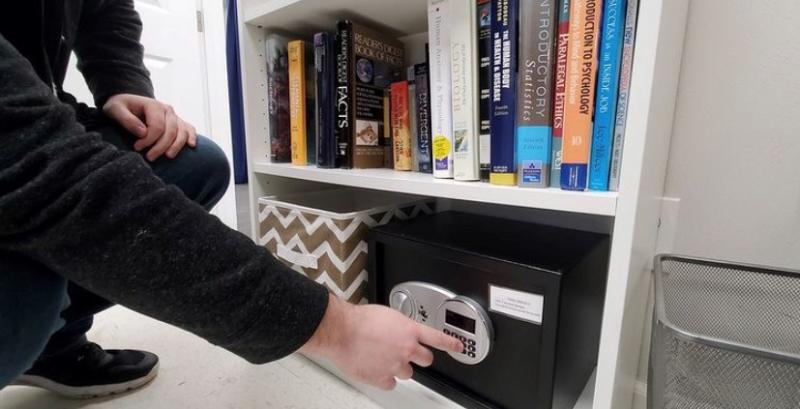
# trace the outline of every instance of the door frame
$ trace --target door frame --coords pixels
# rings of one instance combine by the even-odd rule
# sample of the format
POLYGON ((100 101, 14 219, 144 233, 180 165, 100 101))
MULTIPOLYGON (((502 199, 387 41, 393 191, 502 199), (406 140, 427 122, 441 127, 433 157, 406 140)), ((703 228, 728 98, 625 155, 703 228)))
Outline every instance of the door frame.
POLYGON ((232 166, 233 157, 232 150, 231 125, 229 111, 226 53, 225 6, 224 0, 196 0, 199 13, 198 24, 202 24, 203 30, 198 32, 201 43, 201 57, 204 62, 203 75, 207 105, 206 110, 206 127, 209 131, 209 136, 223 151, 231 164, 231 175, 229 188, 218 204, 211 212, 227 225, 235 229, 237 228, 237 214, 232 166))

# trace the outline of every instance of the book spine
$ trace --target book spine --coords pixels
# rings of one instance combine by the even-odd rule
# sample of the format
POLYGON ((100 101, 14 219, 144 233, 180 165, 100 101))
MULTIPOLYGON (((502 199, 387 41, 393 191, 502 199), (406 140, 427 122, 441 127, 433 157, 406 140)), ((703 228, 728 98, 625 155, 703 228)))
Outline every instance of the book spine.
POLYGON ((405 171, 412 171, 411 138, 410 123, 409 119, 408 82, 406 80, 395 82, 391 85, 391 126, 393 146, 394 166, 394 170, 405 171))
POLYGON ((626 15, 625 30, 623 41, 619 90, 613 140, 612 153, 609 182, 609 190, 614 191, 619 190, 623 148, 628 111, 635 38, 638 9, 638 0, 628 0, 626 15))
POLYGON ((412 171, 419 171, 418 150, 418 141, 417 118, 418 118, 417 107, 416 87, 415 78, 414 67, 412 66, 407 68, 408 90, 408 103, 409 107, 408 111, 409 117, 409 125, 411 137, 411 155, 412 171))
POLYGON ((479 88, 477 71, 478 67, 477 36, 477 25, 476 8, 473 0, 451 0, 451 48, 452 110, 454 145, 454 180, 473 181, 480 180, 479 145, 480 119, 479 114, 479 88))
POLYGON ((599 33, 602 7, 602 0, 572 0, 570 12, 570 38, 568 46, 567 77, 565 110, 564 114, 561 179, 561 189, 581 191, 586 190, 589 157, 592 132, 595 96, 595 86, 597 67, 599 33))
POLYGON ((452 101, 451 96, 452 88, 450 67, 451 63, 450 47, 451 19, 451 7, 450 0, 430 0, 428 11, 430 59, 429 69, 431 104, 431 123, 433 160, 434 166, 433 173, 435 178, 454 178, 452 122, 452 101))
POLYGON ((626 0, 605 0, 602 22, 602 36, 600 44, 600 54, 598 62, 598 77, 594 124, 591 149, 588 188, 595 191, 607 191, 608 187, 611 156, 611 147, 616 117, 616 110, 619 82, 623 32, 625 21, 626 0))
POLYGON ((557 8, 551 0, 520 0, 520 58, 518 91, 517 140, 518 172, 519 186, 524 187, 545 188, 549 186, 549 176, 551 171, 553 104, 554 38, 556 34, 557 18, 557 8))
POLYGON ((430 100, 428 68, 428 64, 415 64, 415 82, 417 101, 417 132, 418 136, 417 153, 419 171, 425 173, 433 173, 432 159, 431 138, 431 123, 430 100))
POLYGON ((265 41, 266 47, 268 103, 268 141, 271 163, 283 163, 291 161, 291 148, 289 114, 288 48, 288 40, 282 36, 270 34, 265 41))
POLYGON ((350 21, 339 21, 338 26, 338 34, 336 40, 336 99, 335 103, 336 109, 336 128, 337 162, 341 168, 353 168, 352 137, 353 133, 354 113, 353 89, 354 85, 351 75, 352 70, 351 63, 353 58, 352 25, 350 21))
POLYGON ((384 92, 383 101, 383 140, 382 145, 384 149, 384 167, 391 169, 395 168, 395 166, 393 124, 393 120, 391 108, 392 93, 390 85, 390 90, 384 92))
POLYGON ((314 42, 316 85, 316 116, 317 150, 317 166, 321 168, 333 168, 337 167, 336 125, 334 116, 336 91, 335 90, 335 74, 336 66, 334 54, 335 47, 334 39, 330 34, 323 32, 314 35, 314 42))
POLYGON ((289 43, 288 47, 289 65, 289 87, 290 117, 291 141, 292 165, 304 166, 308 164, 308 149, 306 120, 307 116, 306 101, 306 82, 305 45, 302 40, 297 40, 289 43))
POLYGON ((478 39, 479 68, 478 66, 480 105, 480 126, 479 155, 481 180, 488 181, 491 170, 491 97, 492 69, 492 40, 491 33, 493 0, 476 0, 477 9, 478 39))
POLYGON ((558 37, 556 43, 556 64, 554 86, 555 90, 553 112, 553 132, 551 162, 550 186, 560 186, 562 155, 563 127, 565 102, 567 71, 567 62, 570 24, 570 0, 560 0, 558 12, 558 37))
POLYGON ((518 0, 496 0, 492 15, 493 67, 491 126, 491 168, 490 183, 504 185, 516 185, 515 131, 517 79, 518 0))

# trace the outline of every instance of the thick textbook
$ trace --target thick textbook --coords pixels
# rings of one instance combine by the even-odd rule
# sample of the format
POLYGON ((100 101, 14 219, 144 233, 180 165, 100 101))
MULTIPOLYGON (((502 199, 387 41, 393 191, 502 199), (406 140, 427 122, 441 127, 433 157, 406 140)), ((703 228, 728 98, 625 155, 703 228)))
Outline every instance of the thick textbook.
POLYGON ((289 112, 289 77, 288 48, 289 38, 275 33, 271 33, 266 36, 266 47, 268 118, 268 143, 270 147, 270 160, 274 163, 283 163, 291 161, 290 117, 289 112))
POLYGON ((308 64, 309 57, 313 54, 310 47, 302 40, 296 40, 288 43, 289 69, 289 97, 292 164, 303 166, 316 162, 316 152, 315 123, 314 116, 309 114, 309 107, 315 106, 314 97, 315 91, 313 65, 308 64))
POLYGON ((553 112, 553 127, 552 150, 551 159, 552 165, 550 181, 550 186, 560 186, 562 155, 563 127, 565 102, 567 71, 567 57, 570 25, 569 20, 570 0, 560 0, 558 12, 558 37, 556 43, 556 64, 554 85, 555 89, 553 112))
POLYGON ((492 184, 507 185, 516 185, 515 131, 516 125, 515 121, 517 112, 516 99, 517 86, 518 20, 518 0, 495 0, 492 17, 493 21, 492 32, 493 46, 491 128, 491 171, 490 180, 492 184))
POLYGON ((608 191, 611 153, 616 116, 617 99, 618 95, 623 34, 625 23, 626 0, 605 0, 598 67, 597 93, 595 107, 595 115, 590 158, 589 181, 589 189, 596 191, 608 191))
POLYGON ((419 171, 425 173, 433 173, 432 152, 432 148, 430 98, 428 68, 428 63, 422 63, 414 65, 415 81, 415 88, 417 104, 417 133, 418 137, 417 142, 417 158, 419 171))
POLYGON ((612 150, 612 157, 609 181, 609 190, 614 191, 618 191, 619 187, 623 147, 628 111, 634 48, 637 20, 638 0, 628 0, 622 56, 620 77, 619 92, 612 150))
POLYGON ((453 155, 452 108, 451 53, 450 43, 451 39, 451 0, 429 0, 428 7, 429 47, 430 59, 429 70, 431 109, 431 121, 433 164, 433 175, 438 178, 452 178, 454 173, 453 155))
POLYGON ((561 189, 582 191, 586 189, 589 157, 593 123, 595 87, 597 67, 598 47, 602 9, 602 0, 571 0, 570 17, 570 37, 568 48, 566 99, 564 118, 561 175, 561 189))
POLYGON ((475 0, 451 0, 451 49, 452 111, 454 146, 454 180, 475 181, 480 180, 479 145, 480 121, 479 115, 478 50, 478 33, 475 0))
POLYGON ((394 166, 394 170, 409 171, 413 170, 412 157, 412 148, 410 119, 409 108, 409 83, 404 80, 393 83, 391 86, 391 126, 393 146, 394 166))
POLYGON ((336 82, 335 35, 324 32, 314 35, 314 60, 316 79, 316 104, 317 166, 321 168, 338 168, 337 155, 336 124, 335 110, 336 82))
POLYGON ((491 33, 493 0, 476 0, 478 25, 478 44, 479 66, 478 71, 480 92, 480 106, 479 110, 480 122, 479 158, 481 171, 481 180, 488 181, 491 173, 491 100, 492 66, 492 40, 491 33))
POLYGON ((517 101, 517 154, 518 182, 521 187, 545 188, 549 186, 552 146, 554 43, 557 25, 557 6, 552 0, 520 0, 520 18, 519 69, 517 101))
MULTIPOLYGON (((404 64, 404 45, 397 40, 370 28, 346 20, 339 22, 338 27, 340 39, 337 58, 339 63, 337 70, 338 75, 337 108, 339 119, 338 130, 342 139, 349 135, 349 148, 352 158, 352 168, 379 168, 385 166, 387 135, 390 134, 389 125, 386 121, 388 104, 388 91, 392 82, 400 78, 404 64)), ((346 152, 348 148, 340 143, 340 148, 344 146, 346 152)), ((346 158, 342 166, 348 164, 346 158)))

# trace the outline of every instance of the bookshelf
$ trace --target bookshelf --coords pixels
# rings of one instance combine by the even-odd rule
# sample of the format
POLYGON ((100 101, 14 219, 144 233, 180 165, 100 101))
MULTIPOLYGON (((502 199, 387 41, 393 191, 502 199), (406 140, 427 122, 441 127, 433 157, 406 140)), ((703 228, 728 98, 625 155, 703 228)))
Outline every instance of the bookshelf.
MULTIPOLYGON (((418 62, 423 54, 427 27, 427 0, 373 0, 241 0, 239 10, 240 53, 242 68, 251 202, 255 203, 259 197, 306 190, 345 186, 439 197, 444 208, 454 208, 605 232, 613 236, 596 377, 591 378, 576 409, 628 409, 644 392, 639 366, 651 280, 650 272, 657 239, 677 88, 689 0, 641 0, 628 123, 626 132, 620 189, 619 193, 565 192, 558 189, 534 190, 493 186, 484 183, 435 180, 429 175, 380 169, 360 170, 321 169, 268 163, 264 36, 270 30, 287 32, 306 37, 320 30, 332 30, 339 19, 348 18, 376 26, 406 42, 408 63, 418 62)), ((385 407, 458 408, 455 404, 424 390, 413 382, 402 382, 395 393, 383 393, 368 387, 356 386, 385 407)), ((253 231, 257 232, 255 204, 253 210, 253 231)))

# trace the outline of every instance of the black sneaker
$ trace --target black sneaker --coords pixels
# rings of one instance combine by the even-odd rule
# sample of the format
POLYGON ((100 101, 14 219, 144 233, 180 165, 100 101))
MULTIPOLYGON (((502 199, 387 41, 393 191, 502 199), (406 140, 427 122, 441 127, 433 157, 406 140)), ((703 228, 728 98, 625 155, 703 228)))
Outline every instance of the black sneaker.
POLYGON ((129 350, 104 350, 95 343, 87 343, 74 351, 57 357, 41 359, 28 371, 14 382, 14 384, 40 387, 69 398, 84 399, 114 395, 140 388, 154 379, 158 371, 158 356, 148 352, 129 350))

